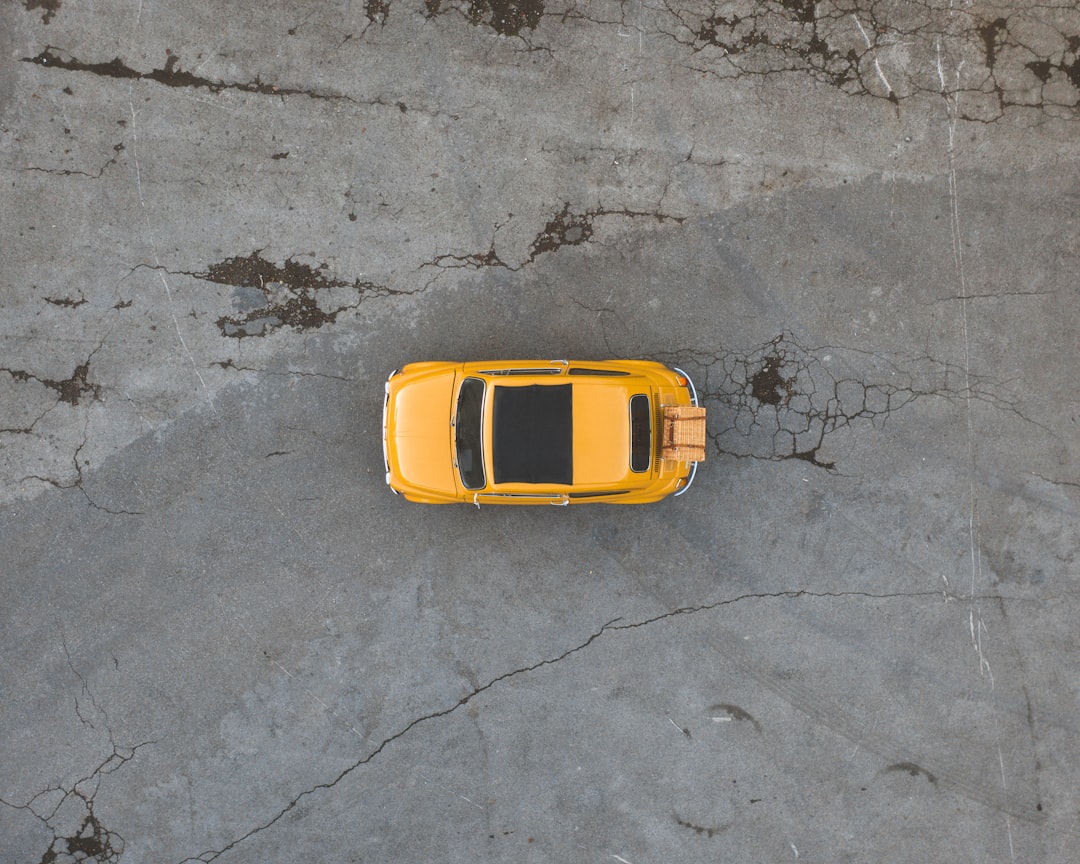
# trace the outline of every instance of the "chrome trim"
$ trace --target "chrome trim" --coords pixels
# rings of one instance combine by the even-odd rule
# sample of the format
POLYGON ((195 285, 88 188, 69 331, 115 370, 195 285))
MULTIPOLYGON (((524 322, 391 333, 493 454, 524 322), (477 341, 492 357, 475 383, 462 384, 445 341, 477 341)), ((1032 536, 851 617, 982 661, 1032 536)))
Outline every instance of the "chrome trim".
POLYGON ((672 367, 674 371, 686 379, 690 390, 692 403, 695 407, 699 406, 697 391, 691 378, 685 371, 677 367, 672 367))
POLYGON ((517 498, 543 500, 556 506, 562 506, 562 502, 569 503, 569 499, 567 493, 521 493, 499 492, 488 492, 482 491, 474 495, 474 501, 478 498, 517 498), (558 503, 547 499, 560 499, 558 503))
MULTIPOLYGON (((387 411, 388 407, 390 389, 389 384, 390 380, 397 374, 399 370, 395 369, 388 377, 384 385, 384 398, 382 432, 382 444, 384 460, 385 476, 385 482, 389 487, 390 481, 390 469, 388 455, 388 415, 387 411)), ((390 486, 392 492, 396 495, 400 494, 390 486)))
MULTIPOLYGON (((699 406, 698 395, 694 384, 691 377, 683 370, 678 367, 672 367, 675 372, 686 379, 688 388, 690 389, 692 403, 695 407, 699 406)), ((682 488, 675 492, 673 497, 678 497, 685 493, 691 486, 695 478, 699 462, 692 462, 690 472, 686 479, 686 483, 682 488)))
POLYGON ((494 377, 505 377, 531 375, 560 375, 562 370, 558 368, 540 367, 514 367, 512 368, 481 370, 476 374, 494 377))

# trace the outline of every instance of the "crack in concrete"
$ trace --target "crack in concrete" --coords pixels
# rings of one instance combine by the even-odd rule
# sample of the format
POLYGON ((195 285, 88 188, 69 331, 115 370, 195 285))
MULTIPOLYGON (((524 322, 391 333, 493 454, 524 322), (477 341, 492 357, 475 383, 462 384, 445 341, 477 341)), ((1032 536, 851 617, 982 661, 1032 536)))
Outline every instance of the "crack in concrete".
MULTIPOLYGON (((164 67, 142 73, 128 65, 118 57, 106 62, 85 62, 72 57, 66 58, 59 55, 57 47, 48 46, 33 57, 22 57, 22 61, 45 67, 93 74, 97 76, 118 79, 149 81, 169 87, 205 89, 215 94, 230 90, 253 94, 277 96, 304 96, 312 99, 356 101, 343 94, 302 88, 292 88, 263 82, 258 78, 248 82, 227 82, 208 79, 180 69, 178 55, 169 53, 164 67)), ((371 104, 384 104, 379 101, 371 104)))
POLYGON ((78 299, 67 297, 44 297, 45 301, 51 305, 67 308, 75 308, 84 305, 88 302, 85 297, 80 295, 78 299))
MULTIPOLYGON (((255 835, 272 827, 298 806, 304 800, 320 792, 331 790, 353 773, 376 758, 388 747, 422 724, 451 715, 480 695, 511 679, 558 663, 589 648, 595 642, 609 633, 636 630, 679 617, 703 613, 751 600, 834 599, 858 599, 881 600, 942 598, 942 590, 876 593, 861 591, 843 591, 823 592, 800 589, 792 589, 775 592, 747 593, 703 604, 679 607, 635 622, 619 623, 623 620, 618 617, 607 622, 581 642, 558 655, 498 675, 483 684, 473 685, 468 693, 447 707, 417 717, 381 741, 366 755, 350 764, 331 779, 302 791, 271 817, 219 849, 208 850, 182 860, 179 864, 209 864, 228 852, 234 850, 255 835)), ((968 595, 962 597, 945 592, 945 599, 970 600, 968 595)), ((994 595, 978 599, 1014 600, 1018 598, 994 595)), ((275 661, 263 652, 270 663, 275 661)))
MULTIPOLYGON (((944 93, 949 98, 965 97, 956 118, 991 124, 1012 110, 1031 110, 1065 119, 1080 117, 1080 21, 1059 8, 1037 4, 990 17, 945 3, 923 2, 890 5, 867 0, 832 7, 812 0, 768 0, 758 3, 716 5, 702 2, 675 5, 665 0, 656 32, 688 50, 687 69, 725 79, 801 74, 848 95, 887 100, 898 108, 909 98, 942 94, 940 71, 931 61, 918 67, 892 58, 951 56, 978 55, 980 62, 959 64, 956 83, 944 93)), ((295 95, 408 109, 400 102, 361 102, 341 93, 276 85, 260 81, 236 82, 217 81, 180 70, 177 57, 170 53, 163 67, 139 72, 117 57, 106 62, 87 62, 63 54, 51 44, 23 62, 121 79, 153 81, 169 87, 201 88, 216 93, 228 90, 275 96, 295 95)), ((525 33, 535 31, 545 15, 544 0, 424 0, 424 14, 429 20, 454 11, 475 26, 489 27, 498 34, 525 40, 530 50, 553 50, 528 44, 525 33)), ((367 26, 386 26, 391 0, 364 0, 367 26)), ((573 5, 559 15, 559 21, 582 20, 609 27, 617 22, 591 18, 573 5)), ((60 0, 26 0, 43 4, 56 3, 60 0)))
POLYGON ((390 0, 365 0, 365 14, 368 20, 372 24, 378 24, 380 27, 385 25, 388 19, 391 5, 390 0))
POLYGON ((467 0, 467 3, 443 5, 443 0, 424 0, 426 18, 432 19, 451 9, 461 13, 469 23, 475 26, 486 26, 503 36, 521 37, 523 30, 535 30, 543 17, 545 8, 543 0, 467 0))
MULTIPOLYGON (((40 790, 23 803, 14 803, 0 797, 0 804, 14 810, 27 812, 46 826, 53 836, 40 859, 40 864, 95 861, 99 864, 119 864, 126 845, 123 837, 116 831, 105 827, 95 812, 95 800, 104 778, 118 771, 135 756, 139 750, 157 742, 145 741, 126 748, 118 745, 108 724, 108 713, 96 701, 85 678, 76 668, 65 638, 61 633, 64 655, 69 668, 79 681, 82 692, 104 719, 104 729, 111 751, 93 770, 68 786, 56 784, 40 790)), ((84 717, 76 695, 75 710, 81 723, 96 732, 96 727, 84 717)))
POLYGON ((1032 472, 1033 475, 1044 481, 1053 485, 1075 487, 1080 489, 1080 482, 1077 481, 1061 480, 1050 478, 1036 472, 1032 472))
POLYGON ((423 723, 450 715, 470 702, 476 697, 509 678, 558 663, 568 657, 585 649, 604 634, 613 623, 620 619, 614 619, 589 636, 585 641, 555 657, 542 660, 534 664, 504 673, 491 679, 485 684, 473 687, 470 692, 448 707, 416 718, 388 737, 384 739, 365 756, 349 765, 330 781, 318 784, 300 793, 270 819, 239 837, 220 849, 204 851, 198 855, 184 859, 180 864, 191 864, 196 861, 208 864, 240 845, 254 835, 271 827, 299 805, 300 801, 322 791, 330 790, 359 768, 375 759, 390 745, 423 723))
MULTIPOLYGON (((59 405, 59 401, 55 404, 45 409, 32 420, 28 426, 17 427, 15 426, 8 426, 0 427, 0 434, 27 435, 32 434, 35 428, 40 421, 59 405)), ((4 369, 0 371, 7 371, 16 380, 20 380, 9 370, 4 369)))
POLYGON ((838 473, 837 460, 821 453, 834 434, 862 422, 882 428, 892 414, 919 400, 931 397, 952 400, 978 400, 1047 431, 1046 427, 1023 414, 1017 400, 997 394, 1001 385, 987 377, 967 374, 961 367, 925 355, 893 359, 877 354, 870 355, 885 374, 875 380, 834 372, 829 368, 835 359, 846 363, 847 355, 868 353, 837 346, 806 348, 787 330, 751 352, 728 350, 713 353, 693 352, 659 355, 652 358, 701 371, 699 397, 718 406, 710 414, 709 436, 719 454, 770 461, 798 459, 833 473, 838 473))
POLYGON ((569 202, 565 202, 563 210, 547 223, 531 244, 529 254, 524 263, 533 263, 540 255, 555 251, 564 246, 577 246, 588 242, 592 239, 594 221, 598 218, 608 216, 619 216, 630 219, 651 218, 662 224, 670 220, 681 226, 686 217, 678 217, 659 212, 636 211, 627 209, 608 209, 602 206, 579 213, 571 212, 569 202))
POLYGON ((249 372, 270 376, 287 377, 304 377, 323 378, 337 381, 350 382, 354 379, 344 375, 336 375, 328 373, 287 369, 283 370, 275 370, 263 368, 237 365, 231 357, 225 360, 216 361, 212 364, 222 369, 249 372))
MULTIPOLYGON (((34 381, 56 393, 58 401, 74 407, 79 405, 81 399, 88 393, 93 395, 94 399, 99 399, 101 386, 88 380, 90 364, 94 356, 102 347, 102 343, 90 353, 85 361, 77 366, 69 378, 60 380, 44 378, 25 370, 0 367, 0 372, 6 372, 17 382, 34 381)), ((77 306, 87 301, 78 302, 67 300, 56 301, 46 298, 49 302, 59 305, 77 306)), ((1 431, 24 431, 22 430, 0 430, 1 431)))
POLYGON ((932 302, 936 303, 951 302, 962 302, 986 299, 1002 299, 1014 297, 1047 296, 1055 296, 1061 292, 1057 290, 1044 291, 1038 290, 1013 290, 1011 291, 990 292, 975 294, 966 294, 954 295, 938 298, 932 302))
MULTIPOLYGON (((82 695, 89 698, 91 704, 95 711, 103 717, 107 729, 108 727, 108 715, 106 710, 98 704, 85 678, 78 670, 74 664, 65 635, 61 631, 61 642, 66 662, 70 670, 79 681, 82 695)), ((97 730, 95 724, 83 715, 79 700, 79 694, 75 694, 73 698, 76 715, 82 724, 93 730, 97 730)))
POLYGON ((250 307, 234 315, 221 316, 215 323, 224 337, 241 338, 266 335, 284 326, 299 332, 316 329, 335 322, 342 313, 356 310, 366 298, 412 295, 416 290, 395 289, 362 279, 344 280, 326 274, 329 265, 325 263, 313 267, 289 257, 280 266, 263 258, 259 249, 249 255, 232 257, 211 265, 206 271, 166 271, 173 275, 183 275, 209 282, 249 291, 249 295, 235 298, 250 307), (355 299, 344 303, 334 301, 335 292, 355 293, 355 299))
POLYGON ((1080 106, 1080 18, 1066 16, 1061 8, 1036 4, 988 19, 975 10, 956 8, 950 3, 881 4, 870 0, 832 6, 809 0, 769 0, 759 3, 725 5, 721 11, 713 4, 677 6, 665 0, 664 9, 676 23, 675 29, 660 27, 657 31, 690 51, 687 67, 722 79, 800 74, 847 94, 886 100, 897 106, 913 97, 942 94, 940 71, 932 62, 921 67, 888 61, 893 57, 940 56, 940 47, 954 57, 978 56, 981 62, 966 64, 966 77, 945 94, 950 98, 965 97, 958 119, 991 124, 1010 111, 1027 109, 1075 120, 1080 106))
POLYGON ((20 483, 30 480, 35 480, 50 485, 59 490, 78 489, 85 499, 88 505, 96 509, 111 515, 137 516, 144 515, 143 511, 137 511, 110 508, 98 503, 89 493, 84 486, 83 469, 89 463, 80 461, 80 455, 88 441, 87 428, 89 424, 89 417, 87 417, 83 429, 83 439, 72 455, 72 462, 75 479, 69 483, 64 483, 54 478, 35 474, 25 475, 19 479, 20 483))
MULTIPOLYGON (((516 272, 533 263, 542 255, 556 251, 565 246, 577 246, 592 242, 596 220, 607 217, 620 217, 630 219, 651 219, 661 224, 669 222, 682 225, 687 218, 656 211, 638 211, 625 208, 611 209, 602 206, 577 212, 571 210, 569 202, 565 202, 562 210, 549 220, 531 243, 526 258, 515 264, 504 261, 495 248, 495 237, 506 222, 495 224, 491 242, 487 250, 463 254, 444 253, 421 265, 421 269, 428 267, 435 267, 441 270, 452 269, 480 270, 486 268, 499 268, 516 272)), ((436 274, 424 287, 430 287, 440 274, 436 274)))
POLYGON ((122 142, 113 146, 114 155, 98 169, 96 173, 75 169, 46 168, 37 166, 30 166, 22 170, 36 172, 57 176, 72 176, 85 177, 91 179, 101 179, 107 169, 118 162, 120 153, 126 148, 122 142))

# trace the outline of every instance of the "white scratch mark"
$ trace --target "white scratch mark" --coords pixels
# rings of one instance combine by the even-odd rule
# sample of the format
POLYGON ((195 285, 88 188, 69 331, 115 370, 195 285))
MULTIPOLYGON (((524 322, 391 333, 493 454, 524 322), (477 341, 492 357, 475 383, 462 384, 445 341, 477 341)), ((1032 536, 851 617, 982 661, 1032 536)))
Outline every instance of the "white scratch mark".
POLYGON ((612 857, 623 864, 631 864, 631 862, 617 854, 613 854, 612 857))
POLYGON ((798 859, 800 856, 799 850, 797 848, 793 843, 789 843, 792 850, 796 859, 798 859))
POLYGON ((463 794, 452 789, 444 784, 438 783, 434 781, 429 777, 421 772, 417 771, 418 776, 430 785, 435 786, 445 791, 449 792, 455 796, 465 801, 477 809, 484 811, 486 810, 482 805, 478 804, 463 794))
MULTIPOLYGON (((139 200, 143 213, 147 236, 154 261, 154 268, 163 286, 168 304, 168 311, 182 349, 188 359, 211 408, 215 410, 214 396, 202 376, 195 358, 185 339, 173 306, 173 295, 158 253, 156 238, 147 205, 141 180, 141 170, 138 153, 137 114, 134 108, 131 84, 129 88, 129 108, 131 116, 132 146, 132 157, 139 200)), ((264 493, 264 498, 270 502, 283 521, 288 521, 285 512, 276 498, 264 493)), ((226 432, 222 438, 238 457, 241 453, 226 432)), ((302 536, 298 527, 294 524, 290 524, 290 529, 298 538, 302 536)))
MULTIPOLYGON (((981 614, 981 606, 975 598, 978 583, 983 579, 980 546, 980 518, 975 481, 976 467, 975 434, 972 401, 970 397, 970 344, 968 310, 968 296, 963 248, 956 165, 955 139, 958 95, 947 93, 939 41, 937 47, 937 69, 943 98, 946 104, 948 141, 947 146, 948 180, 950 204, 950 217, 955 270, 959 281, 960 307, 960 322, 964 359, 965 400, 969 485, 969 546, 971 566, 969 623, 973 645, 978 655, 980 674, 988 674, 993 689, 993 677, 983 648, 982 635, 985 629, 981 614)), ((956 68, 956 87, 958 93, 962 61, 956 68)))
MULTIPOLYGON (((999 744, 998 752, 1001 775, 1002 788, 1004 793, 1006 804, 1008 803, 1008 788, 1006 780, 1006 775, 1002 750, 999 744)), ((1016 862, 1016 857, 1013 839, 1011 829, 1011 818, 1006 813, 1006 824, 1010 850, 1010 860, 1016 862)))
POLYGON ((893 91, 890 84, 883 72, 878 59, 876 49, 872 43, 867 33, 856 15, 852 14, 852 18, 865 41, 867 49, 870 50, 873 58, 873 65, 878 76, 885 88, 888 95, 892 95, 893 91))
POLYGON ((727 722, 732 722, 733 718, 730 716, 713 716, 709 718, 712 722, 716 723, 727 722))
POLYGON ((173 307, 173 299, 170 287, 161 264, 157 249, 157 245, 143 191, 138 153, 137 117, 129 89, 129 107, 132 125, 132 155, 138 195, 155 264, 155 269, 164 288, 169 307, 169 313, 181 346, 189 361, 209 401, 213 405, 213 398, 200 372, 194 356, 185 340, 173 307))

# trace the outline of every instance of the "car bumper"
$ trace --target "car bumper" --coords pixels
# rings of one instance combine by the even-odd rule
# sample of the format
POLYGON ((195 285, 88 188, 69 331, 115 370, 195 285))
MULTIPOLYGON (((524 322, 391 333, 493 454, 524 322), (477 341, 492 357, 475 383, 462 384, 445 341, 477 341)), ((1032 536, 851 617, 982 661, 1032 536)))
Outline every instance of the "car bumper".
POLYGON ((395 369, 388 377, 384 385, 384 399, 382 425, 382 444, 385 472, 385 481, 395 495, 400 493, 390 485, 391 474, 389 461, 388 442, 388 413, 390 394, 390 380, 400 371, 395 369))

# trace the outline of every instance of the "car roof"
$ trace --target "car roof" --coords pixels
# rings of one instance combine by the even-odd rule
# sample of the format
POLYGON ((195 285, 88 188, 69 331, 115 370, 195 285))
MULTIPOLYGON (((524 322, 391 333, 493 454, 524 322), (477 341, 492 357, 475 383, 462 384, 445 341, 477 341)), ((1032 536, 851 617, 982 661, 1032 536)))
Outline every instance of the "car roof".
POLYGON ((515 483, 571 484, 573 480, 573 396, 571 384, 536 384, 521 386, 493 385, 492 463, 494 484, 515 483))
POLYGON ((513 375, 488 377, 490 448, 486 456, 491 484, 502 487, 608 489, 649 483, 648 475, 631 470, 630 398, 636 394, 650 394, 649 380, 635 375, 612 377, 587 375, 582 377, 513 375))

